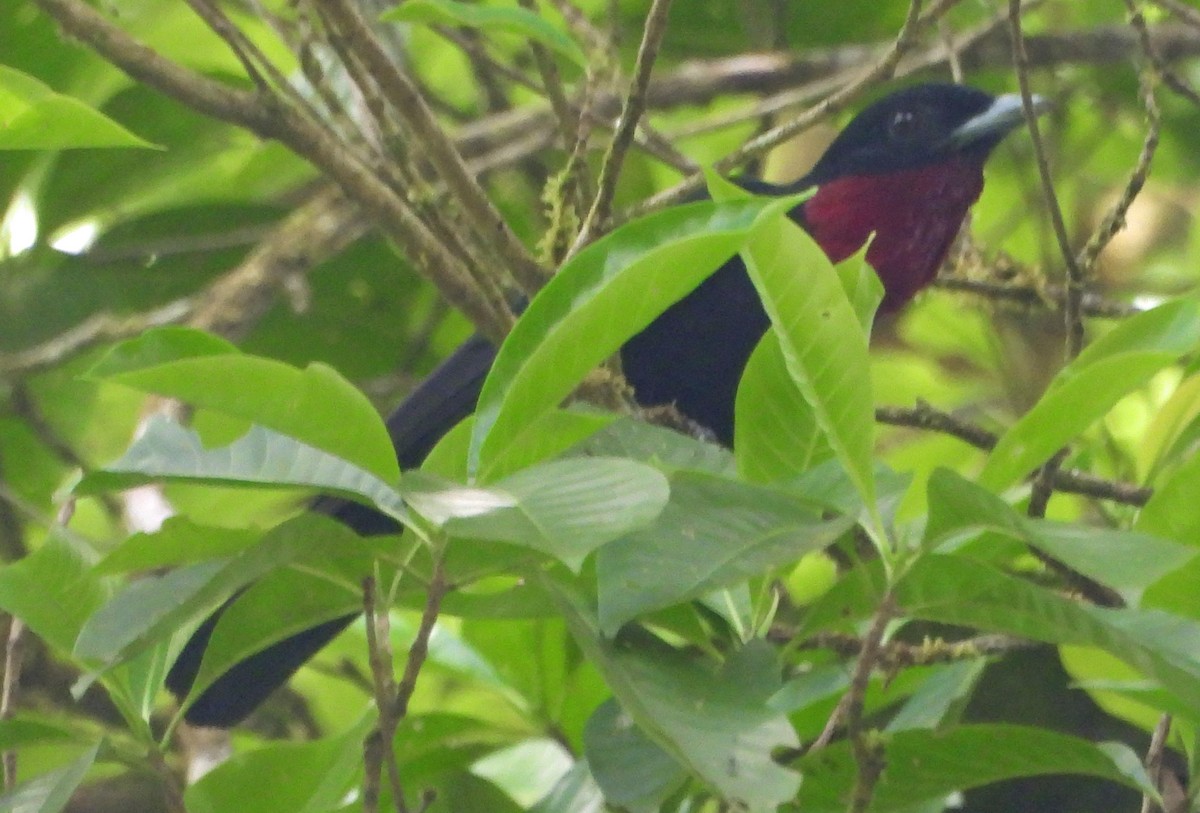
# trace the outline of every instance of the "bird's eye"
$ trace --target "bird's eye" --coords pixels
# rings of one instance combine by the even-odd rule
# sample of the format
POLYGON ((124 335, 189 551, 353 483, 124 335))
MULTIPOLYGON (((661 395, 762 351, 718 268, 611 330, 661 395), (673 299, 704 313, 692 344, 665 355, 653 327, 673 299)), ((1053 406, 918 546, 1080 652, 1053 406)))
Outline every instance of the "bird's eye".
POLYGON ((894 142, 901 144, 908 144, 920 140, 927 127, 928 116, 923 115, 924 111, 916 110, 901 110, 893 114, 887 125, 889 138, 894 142))

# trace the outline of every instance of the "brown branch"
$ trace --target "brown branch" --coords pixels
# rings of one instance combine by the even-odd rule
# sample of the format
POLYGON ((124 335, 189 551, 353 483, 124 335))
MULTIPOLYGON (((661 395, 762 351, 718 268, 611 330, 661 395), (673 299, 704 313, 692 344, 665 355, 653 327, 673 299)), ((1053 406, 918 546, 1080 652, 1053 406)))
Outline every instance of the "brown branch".
MULTIPOLYGON (((542 81, 542 89, 549 100, 558 122, 562 144, 565 149, 570 149, 577 131, 579 117, 571 109, 557 64, 547 48, 536 40, 529 43, 542 81)), ((536 13, 537 6, 535 0, 520 0, 520 5, 527 10, 536 13)))
MULTIPOLYGON (((9 616, 9 626, 5 650, 3 685, 0 694, 0 720, 10 720, 15 713, 17 694, 19 690, 24 651, 24 633, 25 627, 22 621, 15 616, 9 616)), ((4 751, 2 756, 4 789, 11 792, 17 782, 18 754, 15 749, 4 751)))
POLYGON ((463 158, 436 120, 420 92, 408 76, 390 57, 352 0, 329 0, 321 6, 366 66, 395 111, 409 126, 420 141, 423 150, 459 203, 479 237, 505 260, 514 277, 528 293, 535 293, 547 279, 548 274, 529 253, 497 210, 468 168, 463 158))
POLYGON ((263 105, 260 94, 239 90, 182 67, 135 40, 88 5, 78 0, 33 0, 69 34, 90 47, 139 82, 159 90, 204 114, 220 120, 236 123, 251 129, 268 128, 271 111, 263 105))
POLYGON ((1072 250, 1061 210, 1053 185, 1053 181, 1029 81, 1030 61, 1026 49, 1022 26, 1020 0, 1009 0, 1009 18, 1013 57, 1027 125, 1043 189, 1048 214, 1067 268, 1067 285, 1063 311, 1066 328, 1065 356, 1069 360, 1077 356, 1083 345, 1083 324, 1081 304, 1087 281, 1084 271, 1079 265, 1072 250))
POLYGON ((1120 197, 1110 208, 1080 253, 1077 262, 1081 273, 1085 278, 1089 276, 1098 256, 1120 230, 1124 228, 1126 216, 1134 201, 1145 185, 1153 158, 1158 147, 1161 117, 1155 94, 1157 79, 1153 74, 1160 62, 1151 42, 1145 19, 1133 0, 1126 0, 1132 26, 1139 34, 1139 39, 1149 64, 1140 73, 1141 95, 1147 118, 1147 131, 1138 157, 1129 179, 1120 197))
MULTIPOLYGON (((1156 787, 1162 788, 1163 759, 1172 722, 1172 715, 1162 713, 1155 727, 1143 763, 1147 774, 1156 787)), ((1161 809, 1149 795, 1144 795, 1141 804, 1140 813, 1152 813, 1161 809)))
POLYGON ((410 648, 404 671, 396 690, 394 698, 398 717, 402 719, 407 713, 409 704, 421 669, 427 656, 430 637, 440 612, 441 603, 449 587, 445 578, 443 555, 435 554, 432 571, 427 588, 427 598, 414 641, 410 648))
POLYGON ((1188 5, 1180 0, 1152 0, 1155 4, 1171 13, 1189 25, 1200 30, 1200 10, 1188 5))
POLYGON ((379 806, 381 772, 386 771, 396 813, 407 813, 407 805, 394 749, 394 739, 400 720, 394 700, 395 690, 388 610, 379 606, 378 586, 374 577, 364 579, 362 588, 369 658, 379 722, 364 741, 364 772, 363 807, 369 813, 377 813, 379 806))
POLYGON ((653 0, 647 17, 638 51, 634 73, 629 86, 615 132, 602 166, 594 200, 568 256, 575 253, 596 238, 607 226, 617 182, 628 150, 632 143, 640 120, 646 108, 647 90, 666 26, 672 0, 653 0))
MULTIPOLYGON (((951 276, 940 276, 934 281, 936 286, 948 290, 972 293, 990 300, 1003 301, 1030 307, 1062 309, 1066 290, 1057 286, 1037 286, 1015 285, 951 276)), ((1121 319, 1141 313, 1142 309, 1134 305, 1112 301, 1092 292, 1086 292, 1081 303, 1082 312, 1086 316, 1096 318, 1121 319)))
POLYGON ((485 334, 497 341, 504 336, 511 322, 511 314, 497 312, 478 296, 475 286, 456 258, 435 238, 408 205, 392 191, 364 159, 352 151, 328 129, 272 96, 246 93, 206 80, 151 51, 79 0, 36 0, 67 32, 94 48, 99 54, 136 79, 214 117, 246 127, 264 138, 278 139, 327 173, 413 258, 416 269, 433 282, 447 299, 461 309, 485 334))
POLYGON ((895 616, 897 609, 894 595, 889 591, 884 597, 876 611, 870 627, 862 640, 857 660, 847 692, 843 695, 820 734, 813 742, 808 751, 820 750, 829 744, 838 728, 845 725, 852 739, 861 734, 858 727, 861 722, 865 694, 872 673, 877 665, 888 623, 895 616))
MULTIPOLYGON (((919 400, 914 408, 876 407, 875 418, 880 423, 937 432, 955 437, 982 451, 991 451, 998 441, 998 435, 973 423, 937 409, 926 402, 919 400)), ((1104 479, 1085 473, 1072 470, 1059 470, 1054 474, 1053 487, 1059 491, 1136 506, 1144 505, 1153 494, 1152 489, 1123 482, 1104 479)))

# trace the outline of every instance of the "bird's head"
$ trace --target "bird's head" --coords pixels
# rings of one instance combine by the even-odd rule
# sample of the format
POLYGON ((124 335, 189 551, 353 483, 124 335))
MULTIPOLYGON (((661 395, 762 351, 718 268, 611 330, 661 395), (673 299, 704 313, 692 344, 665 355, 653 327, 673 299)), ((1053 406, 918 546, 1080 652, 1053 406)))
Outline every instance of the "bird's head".
MULTIPOLYGON (((993 148, 1023 120, 1021 99, 1016 94, 997 96, 959 85, 928 83, 899 90, 866 107, 847 125, 797 187, 816 187, 816 191, 795 215, 835 263, 854 254, 875 234, 866 257, 885 285, 884 311, 897 309, 933 280, 970 206, 979 198, 983 184, 982 167, 993 148)), ((1034 98, 1038 110, 1046 108, 1043 100, 1034 98)))

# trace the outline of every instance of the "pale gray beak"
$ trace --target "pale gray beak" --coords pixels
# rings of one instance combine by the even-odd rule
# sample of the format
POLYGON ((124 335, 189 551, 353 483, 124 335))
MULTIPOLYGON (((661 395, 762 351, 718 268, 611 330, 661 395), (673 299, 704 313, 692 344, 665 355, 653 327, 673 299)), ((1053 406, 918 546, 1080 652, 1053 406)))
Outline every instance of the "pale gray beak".
MULTIPOLYGON (((1020 93, 999 95, 988 108, 965 122, 952 132, 946 142, 947 146, 961 148, 989 140, 997 141, 1010 131, 1020 125, 1024 119, 1024 112, 1020 93)), ((1034 111, 1039 115, 1052 108, 1050 102, 1042 96, 1034 95, 1032 99, 1034 111)))

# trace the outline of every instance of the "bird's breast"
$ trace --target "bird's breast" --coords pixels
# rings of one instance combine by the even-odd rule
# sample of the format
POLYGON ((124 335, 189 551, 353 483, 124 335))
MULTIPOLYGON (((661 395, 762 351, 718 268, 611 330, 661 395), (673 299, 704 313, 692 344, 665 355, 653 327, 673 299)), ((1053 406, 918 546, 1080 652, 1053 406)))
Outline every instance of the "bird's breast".
POLYGON ((979 198, 983 184, 982 168, 978 163, 962 158, 884 174, 842 177, 823 184, 803 206, 802 223, 834 263, 856 254, 874 233, 874 238, 865 256, 882 280, 886 292, 882 310, 889 311, 899 308, 933 280, 971 205, 979 198))

